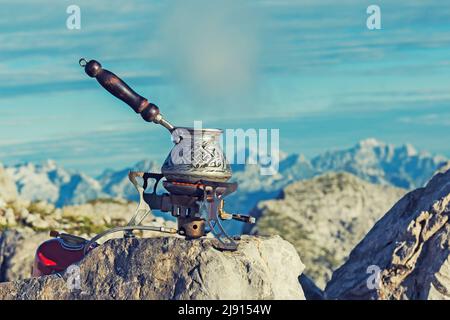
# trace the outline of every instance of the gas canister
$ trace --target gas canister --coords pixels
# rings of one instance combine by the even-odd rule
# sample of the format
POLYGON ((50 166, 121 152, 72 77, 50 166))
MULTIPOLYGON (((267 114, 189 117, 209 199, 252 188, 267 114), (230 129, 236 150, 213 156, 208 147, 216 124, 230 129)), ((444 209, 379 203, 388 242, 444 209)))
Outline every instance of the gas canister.
POLYGON ((65 270, 71 265, 80 261, 85 257, 85 246, 89 240, 76 236, 63 233, 59 233, 55 231, 51 231, 50 234, 53 238, 42 243, 36 251, 32 272, 32 277, 38 277, 44 275, 48 275, 61 272, 65 270))

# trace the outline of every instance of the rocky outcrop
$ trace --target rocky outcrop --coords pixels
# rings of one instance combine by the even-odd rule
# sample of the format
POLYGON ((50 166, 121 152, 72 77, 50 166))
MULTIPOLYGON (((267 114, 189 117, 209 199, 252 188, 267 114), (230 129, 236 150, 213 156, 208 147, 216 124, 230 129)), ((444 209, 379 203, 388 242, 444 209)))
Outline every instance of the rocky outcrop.
POLYGON ((212 239, 201 239, 188 241, 177 237, 164 237, 141 239, 114 239, 93 250, 85 259, 78 264, 79 269, 73 268, 62 276, 54 275, 0 284, 0 300, 7 299, 305 299, 298 280, 304 267, 294 247, 277 236, 267 238, 245 236, 241 241, 237 252, 220 252, 212 246, 212 239), (77 274, 80 280, 77 287, 77 274))
POLYGON ((326 287, 326 294, 328 298, 335 299, 450 299, 450 224, 449 220, 450 210, 450 170, 444 173, 437 173, 425 187, 412 191, 405 196, 379 221, 375 225, 361 242, 355 247, 346 263, 333 273, 332 279, 326 287))
POLYGON ((257 219, 257 224, 250 229, 245 231, 254 234, 278 234, 291 243, 296 247, 306 265, 305 273, 322 289, 331 277, 332 271, 343 263, 354 246, 359 242, 378 219, 406 192, 402 189, 371 184, 347 173, 330 173, 308 180, 294 183, 286 187, 278 199, 260 202, 252 213, 257 219))
POLYGON ((450 170, 450 160, 448 161, 447 161, 443 163, 442 164, 435 173, 435 174, 440 173, 444 173, 449 170, 450 170))

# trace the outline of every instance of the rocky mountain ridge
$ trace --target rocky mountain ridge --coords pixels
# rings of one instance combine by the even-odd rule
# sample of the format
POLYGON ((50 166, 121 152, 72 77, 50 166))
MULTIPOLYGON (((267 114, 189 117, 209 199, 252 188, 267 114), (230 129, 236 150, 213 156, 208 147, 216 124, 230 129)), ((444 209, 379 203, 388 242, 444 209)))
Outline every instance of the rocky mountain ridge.
MULTIPOLYGON (((283 157, 279 163, 279 173, 268 176, 261 176, 259 165, 233 165, 234 170, 233 181, 239 182, 239 191, 229 197, 227 202, 230 211, 247 212, 253 208, 258 201, 269 199, 278 195, 282 188, 293 182, 310 178, 328 172, 349 172, 367 181, 379 184, 394 186, 407 189, 411 189, 423 186, 431 175, 448 160, 442 157, 416 151, 411 145, 397 147, 372 139, 367 139, 348 149, 329 151, 310 160, 301 155, 294 154, 283 157)), ((22 198, 34 201, 42 200, 55 204, 58 208, 67 205, 84 203, 87 201, 102 198, 120 198, 130 200, 137 200, 137 195, 132 185, 128 182, 127 175, 129 170, 139 170, 159 172, 161 164, 152 161, 144 160, 132 166, 119 170, 106 170, 97 177, 91 177, 82 173, 69 171, 59 166, 53 161, 42 164, 19 164, 5 169, 15 182, 19 193, 22 198)))

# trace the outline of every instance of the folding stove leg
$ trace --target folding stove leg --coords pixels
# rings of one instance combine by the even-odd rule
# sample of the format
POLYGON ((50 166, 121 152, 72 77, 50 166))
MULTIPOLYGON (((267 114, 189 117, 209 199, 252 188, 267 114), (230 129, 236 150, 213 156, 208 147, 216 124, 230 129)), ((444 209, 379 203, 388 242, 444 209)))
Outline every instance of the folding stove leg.
MULTIPOLYGON (((150 207, 144 199, 144 192, 146 188, 147 181, 144 177, 145 172, 129 172, 129 179, 137 190, 139 194, 139 204, 134 214, 127 225, 128 226, 136 226, 140 225, 143 220, 150 214, 153 212, 150 207), (135 178, 138 177, 144 178, 144 184, 142 187, 135 178)), ((131 230, 123 232, 125 237, 134 237, 134 236, 131 230)))
POLYGON ((217 249, 227 251, 235 251, 238 247, 238 243, 231 238, 226 232, 223 227, 220 221, 218 214, 219 205, 221 200, 217 196, 215 188, 211 188, 211 190, 205 190, 204 201, 199 206, 207 206, 205 211, 207 210, 206 221, 211 231, 216 238, 216 242, 213 246, 217 249), (212 199, 207 200, 208 197, 212 199))

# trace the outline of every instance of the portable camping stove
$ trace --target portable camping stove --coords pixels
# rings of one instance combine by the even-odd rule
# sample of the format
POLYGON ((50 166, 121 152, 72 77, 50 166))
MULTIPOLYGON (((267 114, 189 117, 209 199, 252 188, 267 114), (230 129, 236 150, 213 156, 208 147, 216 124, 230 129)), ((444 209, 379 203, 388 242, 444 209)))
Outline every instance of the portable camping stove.
MULTIPOLYGON (((134 215, 128 224, 128 227, 139 226, 146 216, 150 214, 154 210, 159 210, 162 212, 170 212, 173 216, 177 218, 178 226, 177 233, 186 237, 186 239, 194 239, 202 237, 211 232, 218 241, 216 247, 222 250, 237 250, 237 245, 236 238, 228 236, 221 223, 221 220, 229 220, 233 219, 248 223, 254 223, 255 219, 251 216, 238 214, 233 214, 225 212, 224 207, 224 197, 233 192, 237 189, 237 183, 217 182, 213 181, 201 180, 196 183, 191 183, 171 181, 162 181, 164 188, 170 193, 156 194, 158 183, 164 178, 164 174, 139 172, 129 172, 129 178, 139 193, 140 201, 137 209, 134 215), (149 179, 155 180, 152 193, 145 193, 149 179), (141 186, 137 180, 138 176, 144 180, 141 186)), ((125 236, 132 236, 131 231, 126 231, 125 236)), ((168 231, 173 233, 173 229, 168 231)), ((168 230, 161 229, 163 232, 168 230)))

